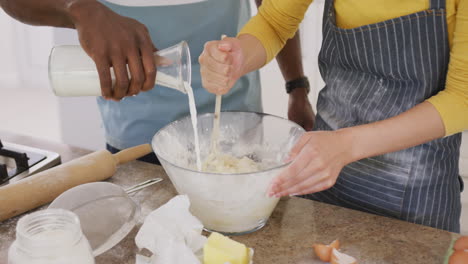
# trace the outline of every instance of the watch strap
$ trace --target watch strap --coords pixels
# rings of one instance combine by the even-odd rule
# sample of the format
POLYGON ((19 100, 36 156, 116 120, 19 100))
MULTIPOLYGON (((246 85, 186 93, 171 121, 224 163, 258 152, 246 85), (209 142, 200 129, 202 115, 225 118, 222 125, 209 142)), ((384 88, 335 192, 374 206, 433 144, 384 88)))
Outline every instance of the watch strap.
POLYGON ((310 85, 307 77, 304 76, 304 77, 299 78, 286 82, 286 91, 288 94, 292 92, 294 89, 299 88, 306 88, 308 94, 310 91, 310 85))

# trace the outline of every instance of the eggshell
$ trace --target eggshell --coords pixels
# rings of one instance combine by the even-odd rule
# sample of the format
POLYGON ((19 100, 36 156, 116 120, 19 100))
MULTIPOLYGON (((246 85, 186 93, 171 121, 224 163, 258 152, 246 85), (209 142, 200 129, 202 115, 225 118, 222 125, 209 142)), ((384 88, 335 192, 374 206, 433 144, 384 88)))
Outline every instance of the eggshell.
POLYGON ((332 247, 328 246, 329 245, 318 244, 314 244, 313 246, 315 254, 316 254, 319 259, 325 262, 329 262, 331 257, 331 255, 332 247))
POLYGON ((332 249, 330 264, 357 264, 357 260, 353 257, 346 254, 342 253, 335 249, 332 249))
POLYGON ((335 249, 339 249, 340 245, 340 244, 339 240, 334 240, 333 242, 328 245, 318 244, 314 244, 313 246, 315 253, 318 257, 321 260, 325 262, 330 262, 332 250, 333 248, 335 249))
POLYGON ((340 241, 338 240, 334 240, 333 242, 329 244, 329 246, 338 250, 340 247, 340 241))
POLYGON ((467 264, 468 262, 468 251, 456 250, 458 251, 454 251, 454 252, 449 259, 449 264, 467 264))
POLYGON ((455 250, 468 250, 468 236, 462 236, 464 237, 460 237, 455 243, 453 247, 454 249, 455 250))

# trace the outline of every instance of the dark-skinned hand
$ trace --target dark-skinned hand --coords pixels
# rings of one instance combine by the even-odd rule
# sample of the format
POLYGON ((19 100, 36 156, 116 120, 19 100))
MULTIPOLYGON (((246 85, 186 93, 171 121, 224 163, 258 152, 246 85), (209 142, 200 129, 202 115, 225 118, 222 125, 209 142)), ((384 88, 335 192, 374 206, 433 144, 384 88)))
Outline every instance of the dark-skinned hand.
POLYGON ((307 88, 296 88, 289 94, 288 109, 288 119, 298 124, 302 127, 307 131, 311 131, 313 129, 315 120, 315 116, 314 112, 307 95, 307 88))
POLYGON ((148 91, 154 87, 156 75, 156 69, 153 54, 156 51, 146 26, 133 19, 119 15, 97 1, 78 1, 70 9, 70 15, 73 22, 78 33, 81 46, 94 61, 96 65, 100 80, 102 95, 104 98, 118 101, 127 96, 132 96, 137 94, 141 91, 148 91), (115 83, 112 82, 111 73, 113 69, 115 76, 115 83))

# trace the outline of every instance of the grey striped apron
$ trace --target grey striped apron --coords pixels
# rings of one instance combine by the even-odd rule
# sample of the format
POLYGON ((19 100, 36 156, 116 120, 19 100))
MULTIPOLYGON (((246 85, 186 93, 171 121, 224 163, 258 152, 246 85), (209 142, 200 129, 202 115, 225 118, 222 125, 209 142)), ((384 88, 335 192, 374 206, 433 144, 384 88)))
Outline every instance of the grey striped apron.
MULTIPOLYGON (((328 0, 325 5, 323 24, 323 41, 319 59, 320 71, 326 85, 319 95, 317 109, 316 130, 332 130, 364 124, 390 118, 408 110, 444 89, 449 57, 449 52, 445 6, 445 0, 430 0, 430 9, 378 23, 351 29, 343 29, 336 26, 333 0, 328 0)), ((325 191, 304 196, 311 199, 451 231, 459 232, 460 227, 459 220, 461 211, 460 194, 462 187, 459 177, 458 163, 461 135, 457 134, 404 150, 361 160, 350 164, 343 169, 333 187, 325 191)))

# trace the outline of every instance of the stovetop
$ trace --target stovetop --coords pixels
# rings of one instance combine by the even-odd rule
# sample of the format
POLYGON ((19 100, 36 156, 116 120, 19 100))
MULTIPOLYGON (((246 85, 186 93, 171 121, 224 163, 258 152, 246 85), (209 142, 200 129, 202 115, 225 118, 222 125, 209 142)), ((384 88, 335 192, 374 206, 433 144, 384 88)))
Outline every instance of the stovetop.
POLYGON ((5 142, 0 141, 0 186, 18 181, 26 177, 52 167, 61 163, 60 155, 58 153, 22 145, 5 142))

